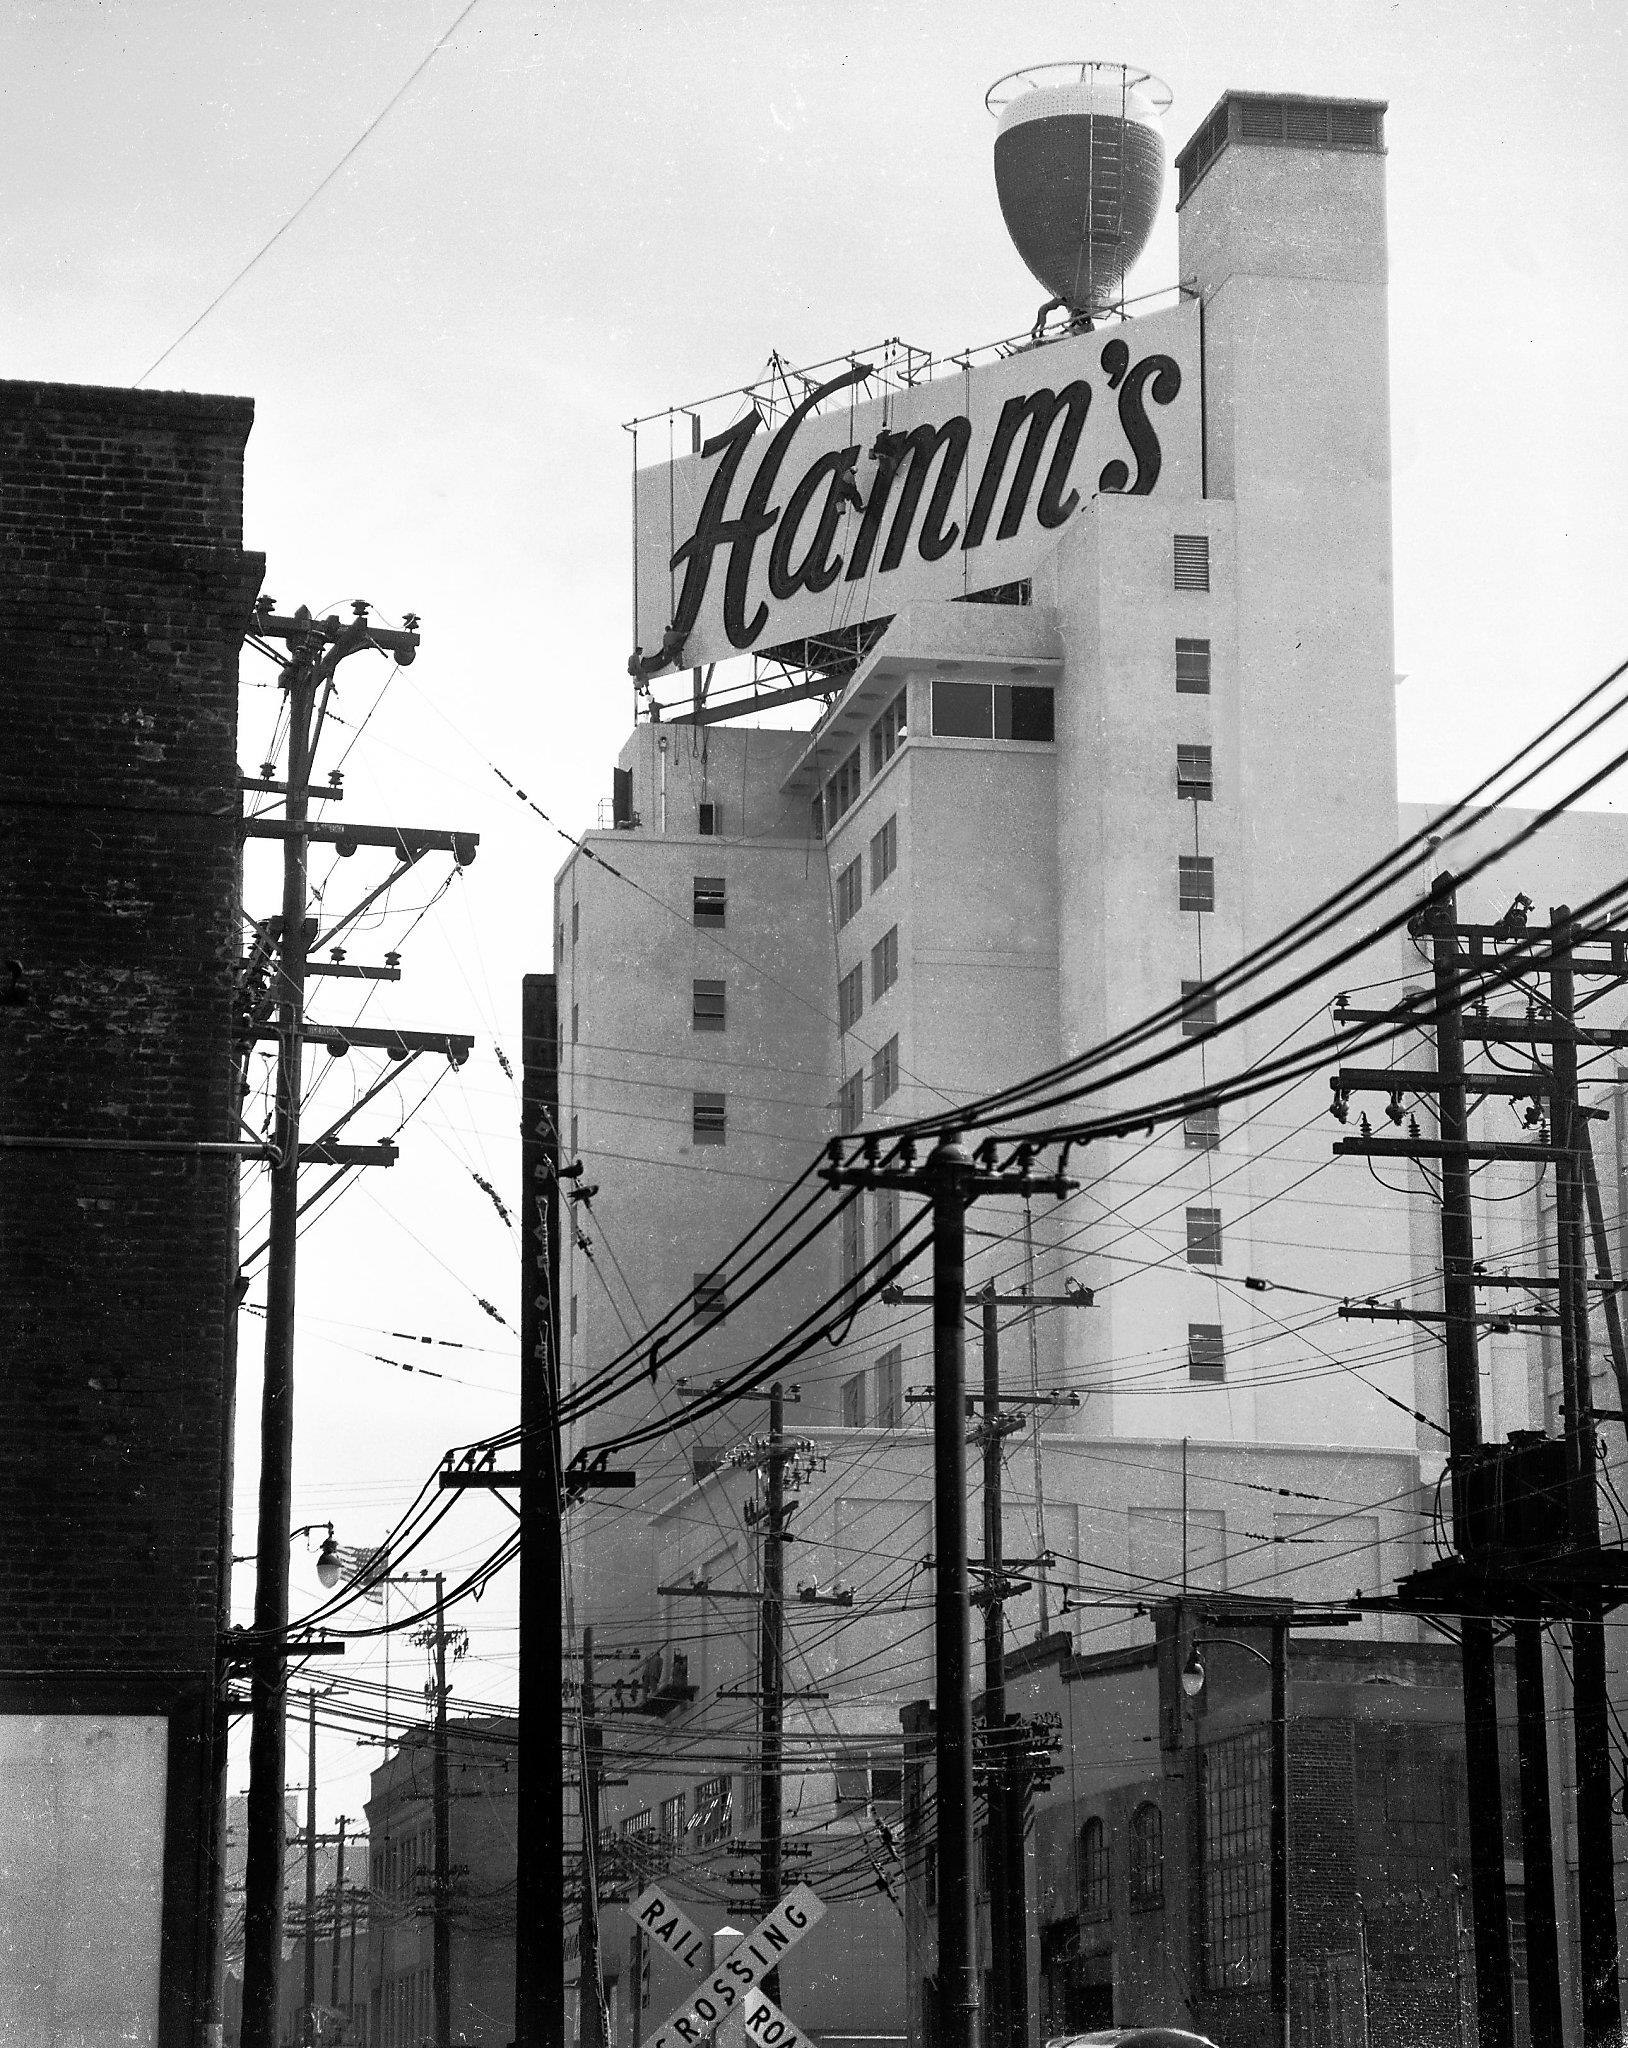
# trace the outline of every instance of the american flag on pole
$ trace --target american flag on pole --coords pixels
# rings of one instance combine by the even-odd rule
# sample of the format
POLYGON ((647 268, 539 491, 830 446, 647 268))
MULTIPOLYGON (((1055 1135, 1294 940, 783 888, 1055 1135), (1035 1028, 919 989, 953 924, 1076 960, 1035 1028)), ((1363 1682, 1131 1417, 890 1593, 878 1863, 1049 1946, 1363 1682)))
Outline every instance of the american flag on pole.
POLYGON ((341 1566, 343 1582, 346 1590, 359 1589, 360 1597, 381 1605, 384 1598, 384 1581, 389 1569, 389 1547, 386 1543, 375 1548, 337 1545, 336 1550, 341 1566))

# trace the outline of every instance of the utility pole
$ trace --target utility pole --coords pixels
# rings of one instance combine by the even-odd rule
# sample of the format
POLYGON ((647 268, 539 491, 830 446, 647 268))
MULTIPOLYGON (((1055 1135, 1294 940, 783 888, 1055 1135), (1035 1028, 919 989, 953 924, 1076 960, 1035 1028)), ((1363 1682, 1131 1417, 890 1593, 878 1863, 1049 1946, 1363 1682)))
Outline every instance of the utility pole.
POLYGON ((289 719, 286 808, 290 832, 285 840, 277 1027, 275 1155, 270 1168, 270 1212, 254 1628, 256 1641, 251 1668, 251 1733, 245 1883, 243 2048, 275 2048, 283 1918, 286 1707, 285 1684, 292 1484, 294 1320, 306 945, 310 727, 318 680, 318 643, 293 646, 283 676, 289 719))
MULTIPOLYGON (((1031 1444, 1036 1510, 1036 1548, 1041 1554, 1047 1550, 1046 1536, 1038 1352, 1035 1303, 1036 1277, 1031 1203, 1026 1196, 1024 1203, 1025 1294, 1030 1300, 1026 1318, 1031 1399, 1033 1403, 1031 1423, 1031 1444)), ((1037 1639, 1043 1639, 1049 1631, 1049 1602, 1047 1582, 1043 1576, 1038 1585, 1038 1622, 1037 1639)))
POLYGON ((316 1969, 316 1693, 312 1688, 308 1693, 308 1762, 305 1849, 305 1906, 302 2040, 309 2045, 315 2038, 316 1969))
POLYGON ((584 2048, 610 2048, 601 1984, 597 1882, 597 1853, 599 1830, 599 1790, 602 1771, 602 1737, 596 1717, 592 1628, 586 1625, 582 1632, 581 1753, 582 1821, 581 1935, 579 1953, 579 1998, 580 2036, 584 2048))
MULTIPOLYGON (((1009 1561, 1003 1557, 1001 1438, 1021 1428, 1021 1417, 1001 1415, 998 1309, 1005 1303, 1022 1307, 1030 1341, 1030 1392, 1003 1397, 1033 1407, 1036 1454, 1037 1535, 1043 1534, 1041 1477, 1038 1456, 1040 1414, 1046 1407, 1080 1404, 1078 1393, 1039 1390, 1033 1318, 1037 1305, 1082 1309, 1095 1305, 1091 1289, 1071 1284, 1060 1294, 1035 1293, 1031 1259, 1028 1284, 1016 1295, 999 1295, 992 1282, 979 1292, 983 1369, 982 1420, 973 1433, 983 1450, 984 1556, 979 1567, 981 1586, 969 1599, 984 1608, 986 1808, 991 1907, 992 2011, 987 2017, 984 2048, 1022 2048, 1027 2038, 1028 1939, 1025 1894, 1024 1843, 1030 1779, 1027 1751, 1019 1733, 1008 1728, 1004 1687, 1004 1601, 1026 1582, 1007 1580, 1007 1567, 1038 1567, 1043 1618, 1045 1613, 1045 1572, 1051 1561, 1042 1540, 1037 1558, 1009 1561)), ((889 1305, 931 1305, 934 1298, 887 1285, 880 1298, 889 1305)))
MULTIPOLYGON (((340 827, 311 819, 314 744, 338 666, 351 654, 372 647, 409 666, 419 645, 415 618, 403 632, 373 626, 359 600, 348 623, 300 611, 282 618, 264 596, 256 606, 248 638, 267 652, 273 639, 287 647, 280 680, 287 697, 288 735, 286 779, 244 778, 245 786, 283 798, 285 816, 246 819, 244 837, 283 841, 282 905, 275 970, 265 998, 250 1002, 249 1035, 276 1039, 275 1120, 269 1183, 266 1314, 254 1616, 249 1651, 251 1718, 245 1883, 242 2048, 275 2048, 284 1919, 286 1736, 296 1270, 301 1158, 339 1168, 392 1162, 394 1147, 334 1145, 334 1130, 301 1151, 304 1046, 319 1036, 331 1044, 377 1046, 399 1061, 434 1048, 459 1065, 473 1045, 469 1038, 355 1026, 340 1034, 307 1023, 307 977, 331 970, 309 962, 308 855, 314 838, 351 851, 362 845, 389 847, 398 855, 397 877, 429 851, 450 851, 461 866, 475 859, 476 835, 365 826, 340 827)), ((354 910, 325 935, 331 939, 360 913, 354 910)), ((390 969, 363 969, 370 978, 394 978, 390 969)))
POLYGON ((338 1842, 336 1876, 332 1894, 332 1912, 330 1918, 330 1984, 329 2007, 336 2011, 339 2006, 340 1956, 340 1936, 345 1884, 345 1865, 346 1831, 349 1817, 343 1814, 338 1817, 338 1842))
POLYGON ((451 2048, 450 1851, 450 1793, 447 1724, 446 1635, 444 1615, 444 1573, 435 1574, 435 1700, 433 1782, 434 1871, 433 1876, 432 1971, 435 2036, 435 2048, 451 2048))
POLYGON ((518 1489, 520 1524, 517 1922, 515 1999, 517 2048, 564 2048, 566 1887, 563 1792, 565 1750, 563 1513, 566 1504, 585 1489, 633 1487, 636 1474, 578 1462, 563 1470, 559 1426, 559 1182, 582 1175, 581 1161, 561 1164, 558 1125, 557 983, 551 974, 523 978, 521 1330, 521 1446, 517 1468, 445 1467, 438 1477, 441 1488, 518 1489))
MULTIPOLYGON (((1456 897, 1449 878, 1443 878, 1420 922, 1430 935, 1437 1016, 1438 1098, 1441 1145, 1443 1288, 1451 1462, 1456 1478, 1481 1444, 1474 1252, 1456 897)), ((1489 1619, 1465 1614, 1460 1624, 1479 2031, 1482 2048, 1514 2048, 1514 2014, 1506 1890, 1493 1631, 1489 1619)), ((1453 1543, 1462 1554, 1472 1541, 1458 1485, 1453 1486, 1453 1543)))
POLYGON ((986 1821, 986 1848, 990 1901, 991 2011, 986 2017, 984 2048, 1017 2048, 1020 1999, 1014 1996, 1019 1966, 1011 1941, 1012 1830, 1016 1790, 1008 1765, 1004 1660, 1004 1598, 1002 1473, 999 1359, 998 1304, 992 1285, 982 1295, 983 1414, 976 1433, 982 1445, 984 1585, 975 1598, 983 1603, 986 1821))
MULTIPOLYGON (((1591 1155, 1577 1093, 1576 1046, 1628 1047, 1628 1032, 1575 1026, 1574 974, 1628 980, 1628 935, 1608 924, 1581 933, 1566 907, 1555 909, 1547 931, 1527 927, 1530 900, 1521 896, 1496 926, 1459 923, 1452 877, 1443 876, 1409 929, 1432 940, 1438 1072, 1353 1067, 1333 1077, 1337 1115, 1354 1089, 1384 1091, 1398 1123, 1404 1092, 1434 1096, 1439 1108, 1440 1140, 1371 1136, 1342 1140, 1335 1152, 1441 1162, 1444 1312, 1346 1302, 1341 1317, 1445 1325, 1455 1556, 1403 1583, 1403 1607, 1461 1614, 1478 2012, 1482 2043, 1507 2048, 1513 2026, 1504 1885, 1492 1640, 1495 1614, 1508 1614, 1515 1641, 1529 2003, 1533 2048, 1558 2048, 1561 2024, 1541 1632, 1547 1618, 1570 1620, 1576 1659, 1573 1701, 1577 1773, 1585 2048, 1615 2041, 1620 2023, 1603 1654, 1604 1590, 1596 1493, 1583 1227, 1591 1155), (1508 1446, 1481 1453, 1476 1328, 1488 1321, 1515 1328, 1560 1326, 1565 1410, 1565 1513, 1547 1534, 1533 1535, 1497 1506, 1494 1482, 1539 1503, 1553 1494, 1543 1460, 1559 1448, 1541 1436, 1516 1435, 1508 1446), (1557 1279, 1476 1272, 1469 1201, 1471 1162, 1506 1160, 1556 1169, 1557 1279), (1553 1115, 1552 1141, 1508 1143, 1468 1137, 1467 1094, 1532 1102, 1531 1122, 1553 1115), (1464 1073, 1465 1039, 1553 1049, 1551 1065, 1464 1073), (1477 1289, 1554 1287, 1558 1314, 1476 1313, 1477 1289), (1491 1013, 1484 996, 1548 969, 1549 1015, 1491 1013), (1465 983, 1479 984, 1474 1008, 1465 1008, 1465 983)), ((1418 1029, 1418 1013, 1356 1010, 1341 1001, 1340 1023, 1418 1029)), ((1607 1318, 1620 1385, 1628 1387, 1619 1318, 1607 1318)))
POLYGON ((517 1746, 516 2038, 520 2048, 565 2048, 564 1692, 563 1505, 559 1485, 559 1169, 557 984, 554 975, 526 975, 522 984, 522 1114, 521 1429, 519 1503, 519 1672, 517 1746))
MULTIPOLYGON (((778 1380, 771 1387, 765 1486, 767 1511, 765 1520, 760 1613, 760 1844, 759 1918, 768 1915, 779 1902, 782 1882, 782 1787, 785 1500, 784 1469, 788 1455, 784 1437, 784 1390, 778 1380)), ((777 1967, 763 1977, 764 1995, 778 2005, 780 1989, 777 1967)))
POLYGON ((1527 1898, 1538 1900, 1538 1911, 1526 1913, 1528 2000, 1532 2048, 1564 2048, 1561 2026, 1562 2014, 1558 1931, 1554 1914, 1555 1884, 1543 1664, 1544 1627, 1538 1617, 1522 1616, 1514 1620, 1523 1861, 1527 1898))
MULTIPOLYGON (((1599 1557, 1600 1535, 1584 1235, 1586 1130, 1578 1099, 1573 957, 1575 923, 1568 905, 1551 909, 1552 952, 1550 990, 1556 1036, 1553 1055, 1555 1140, 1562 1154, 1556 1169, 1556 1222, 1571 1537, 1577 1551, 1599 1557)), ((1609 1713, 1602 1599, 1584 1584, 1579 1587, 1571 1622, 1578 1874, 1584 2048, 1608 2048, 1620 2039, 1621 2007, 1614 1887, 1609 1713)))
MULTIPOLYGON (((940 2048, 975 2048, 978 2004, 973 1881, 973 1743, 970 1678, 966 1480, 965 1213, 971 1202, 984 1192, 1023 1196, 1037 1190, 1063 1195, 1074 1186, 1060 1175, 1041 1180, 1030 1173, 1034 1147, 1018 1143, 1007 1172, 984 1171, 974 1166, 954 1133, 941 1137, 923 1167, 917 1170, 910 1140, 900 1140, 886 1165, 877 1160, 878 1137, 861 1138, 857 1162, 843 1163, 843 1140, 833 1140, 822 1176, 829 1184, 862 1188, 894 1187, 929 1199, 932 1207, 934 1367, 935 1751, 938 1822, 938 2000, 941 2017, 940 2048)), ((988 1141, 982 1154, 993 1160, 996 1141, 988 1141)))
POLYGON ((357 1922, 360 1889, 353 1886, 349 1896, 350 1913, 347 2006, 347 2022, 346 2031, 348 2035, 350 2018, 354 2015, 356 2003, 357 1922))

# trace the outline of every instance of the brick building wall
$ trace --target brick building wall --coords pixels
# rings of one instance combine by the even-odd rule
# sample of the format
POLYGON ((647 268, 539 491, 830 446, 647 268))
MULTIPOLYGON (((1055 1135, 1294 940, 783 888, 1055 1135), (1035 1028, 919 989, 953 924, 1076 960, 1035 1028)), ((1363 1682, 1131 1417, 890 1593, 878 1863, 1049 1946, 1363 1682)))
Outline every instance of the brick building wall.
MULTIPOLYGON (((35 1867, 59 1884, 69 1932, 95 1882, 94 1856, 60 1816, 60 1785, 71 1776, 93 1809, 100 1800, 89 1745, 100 1722, 140 1716, 161 1720, 162 1891, 156 2028, 130 2037, 191 2043, 207 1998, 215 1648, 227 1590, 237 1170, 231 1155, 142 1148, 237 1137, 233 991, 240 948, 237 654, 264 563, 242 547, 242 468, 251 401, 0 381, 0 1242, 6 1361, 0 1381, 0 1761, 23 1802, 35 1867)), ((0 2015, 31 2025, 29 1999, 118 1998, 116 1969, 102 1987, 39 1983, 0 1994, 0 2015)), ((136 1950, 146 1938, 139 1911, 123 1932, 136 1950)), ((125 1977, 140 1988, 145 1963, 132 1953, 125 1977)))

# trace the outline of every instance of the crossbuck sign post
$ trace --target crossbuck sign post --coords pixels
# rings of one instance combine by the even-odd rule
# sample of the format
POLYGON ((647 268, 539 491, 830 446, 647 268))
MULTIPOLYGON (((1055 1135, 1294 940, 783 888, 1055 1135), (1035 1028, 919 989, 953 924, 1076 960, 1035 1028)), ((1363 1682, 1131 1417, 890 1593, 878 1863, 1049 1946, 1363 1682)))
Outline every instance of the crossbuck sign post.
MULTIPOLYGON (((646 2048, 695 2048, 754 1991, 762 1977, 825 1916, 825 1907, 808 1885, 798 1884, 726 1955, 706 1980, 646 2040, 646 2048)), ((683 1961, 691 1962, 697 1953, 698 1933, 661 1889, 651 1885, 633 1904, 631 1911, 635 1924, 683 1961)))

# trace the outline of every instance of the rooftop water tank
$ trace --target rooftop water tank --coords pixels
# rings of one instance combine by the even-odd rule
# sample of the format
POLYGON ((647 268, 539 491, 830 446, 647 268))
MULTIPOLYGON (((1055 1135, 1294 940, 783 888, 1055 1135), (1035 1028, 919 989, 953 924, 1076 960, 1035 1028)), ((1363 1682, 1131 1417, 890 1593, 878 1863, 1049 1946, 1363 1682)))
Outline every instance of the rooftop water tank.
POLYGON ((1005 223, 1025 264, 1053 296, 1076 314, 1092 318, 1123 297, 1124 277, 1144 249, 1155 221, 1164 181, 1164 144, 1159 124, 1173 97, 1168 87, 1141 68, 1095 60, 1032 66, 1003 77, 986 94, 986 106, 999 122, 994 151, 997 190, 1005 223))

